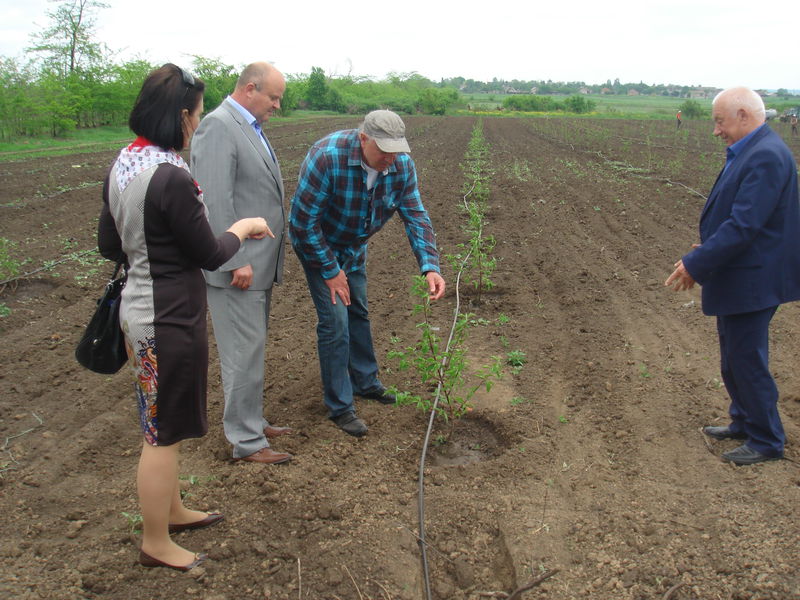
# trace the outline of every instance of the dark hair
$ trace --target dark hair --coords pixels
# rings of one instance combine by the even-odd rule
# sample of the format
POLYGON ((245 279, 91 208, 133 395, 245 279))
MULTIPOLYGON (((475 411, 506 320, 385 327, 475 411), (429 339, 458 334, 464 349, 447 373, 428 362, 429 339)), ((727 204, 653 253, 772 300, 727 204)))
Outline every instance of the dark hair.
POLYGON ((150 73, 145 80, 139 93, 129 118, 129 126, 134 133, 165 149, 183 150, 184 144, 184 132, 182 110, 186 109, 191 113, 198 105, 202 97, 205 86, 202 80, 194 77, 188 72, 173 64, 168 63, 150 73))

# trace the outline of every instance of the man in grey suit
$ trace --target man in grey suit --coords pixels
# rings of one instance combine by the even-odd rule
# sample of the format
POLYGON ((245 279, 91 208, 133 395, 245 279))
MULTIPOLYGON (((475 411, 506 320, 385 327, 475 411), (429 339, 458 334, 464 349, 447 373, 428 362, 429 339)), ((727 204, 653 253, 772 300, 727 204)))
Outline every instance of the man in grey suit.
POLYGON ((274 152, 261 127, 279 107, 285 88, 284 76, 268 63, 258 62, 247 66, 239 77, 234 92, 201 121, 191 145, 191 169, 203 191, 212 229, 217 233, 223 232, 229 223, 243 217, 264 217, 275 236, 254 244, 244 242, 238 253, 215 272, 204 272, 207 284, 207 296, 220 358, 225 405, 223 419, 225 435, 233 445, 233 459, 270 464, 285 463, 292 455, 271 450, 268 439, 292 432, 289 428, 271 426, 263 417, 264 361, 272 287, 281 280, 283 266, 285 218, 283 200, 284 192, 280 170, 274 152))

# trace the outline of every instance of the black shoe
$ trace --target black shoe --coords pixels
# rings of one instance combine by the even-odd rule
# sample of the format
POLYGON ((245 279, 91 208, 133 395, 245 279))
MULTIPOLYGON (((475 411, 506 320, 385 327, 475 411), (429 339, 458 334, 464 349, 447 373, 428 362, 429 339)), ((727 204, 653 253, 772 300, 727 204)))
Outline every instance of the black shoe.
POLYGON ((782 456, 771 457, 762 454, 746 445, 743 445, 730 451, 726 452, 721 455, 723 459, 738 465, 749 465, 767 461, 779 460, 783 458, 782 456))
POLYGON ((703 428, 703 433, 718 440, 733 439, 738 439, 740 440, 747 439, 747 435, 742 432, 732 432, 729 426, 708 426, 703 428))
POLYGON ((390 393, 383 387, 379 387, 356 395, 366 399, 375 400, 384 405, 391 405, 396 403, 396 396, 390 393))
POLYGON ((356 416, 354 412, 346 412, 331 419, 338 427, 348 434, 355 437, 362 437, 367 433, 368 429, 367 425, 362 420, 356 416))

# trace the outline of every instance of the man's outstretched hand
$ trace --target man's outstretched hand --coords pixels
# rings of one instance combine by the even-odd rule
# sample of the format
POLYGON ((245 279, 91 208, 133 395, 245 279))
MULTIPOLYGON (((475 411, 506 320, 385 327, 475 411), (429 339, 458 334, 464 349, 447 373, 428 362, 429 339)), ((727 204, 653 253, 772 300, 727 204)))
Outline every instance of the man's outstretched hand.
POLYGON ((428 271, 425 275, 428 285, 430 294, 429 295, 429 300, 438 300, 444 295, 446 286, 445 281, 439 273, 434 271, 428 271))

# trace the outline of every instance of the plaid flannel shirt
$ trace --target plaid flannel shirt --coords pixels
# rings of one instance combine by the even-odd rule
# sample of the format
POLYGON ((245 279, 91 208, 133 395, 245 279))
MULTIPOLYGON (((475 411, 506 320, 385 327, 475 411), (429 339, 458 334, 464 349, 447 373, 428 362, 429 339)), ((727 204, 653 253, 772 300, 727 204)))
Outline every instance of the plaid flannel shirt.
POLYGON ((362 153, 357 130, 346 130, 333 133, 314 144, 301 165, 298 185, 291 203, 289 222, 290 239, 300 258, 311 267, 320 269, 323 278, 330 279, 343 269, 346 273, 363 268, 366 261, 367 240, 384 226, 395 212, 399 214, 422 273, 439 270, 439 257, 432 226, 419 194, 414 162, 407 153, 398 153, 385 175, 380 172, 372 190, 367 190, 367 173, 362 166, 362 153))

